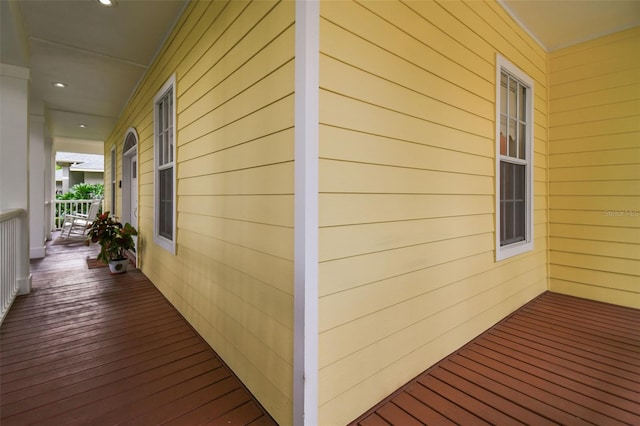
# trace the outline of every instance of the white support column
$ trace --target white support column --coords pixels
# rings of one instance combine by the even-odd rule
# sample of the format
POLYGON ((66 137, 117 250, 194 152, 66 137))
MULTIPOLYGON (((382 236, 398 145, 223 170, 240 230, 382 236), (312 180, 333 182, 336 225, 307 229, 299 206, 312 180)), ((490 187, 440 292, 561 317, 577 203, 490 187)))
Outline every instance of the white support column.
MULTIPOLYGON (((29 111, 29 69, 5 64, 0 64, 0 210, 17 209, 23 209, 29 212, 29 111)), ((31 288, 31 279, 29 267, 29 230, 26 223, 22 228, 18 254, 19 259, 17 273, 17 279, 19 283, 19 294, 27 294, 31 288)))
POLYGON ((295 72, 295 163, 294 288, 294 326, 293 421, 295 425, 318 425, 318 191, 319 111, 319 1, 296 0, 295 72))
POLYGON ((45 149, 45 170, 44 174, 45 178, 44 182, 45 200, 46 205, 44 218, 45 222, 45 238, 48 242, 52 237, 54 214, 54 204, 56 191, 55 172, 55 155, 53 149, 53 141, 48 132, 45 118, 45 141, 44 145, 45 149))
POLYGON ((30 206, 29 217, 30 239, 30 259, 45 257, 45 243, 46 239, 45 230, 45 211, 46 207, 45 186, 47 168, 45 140, 45 129, 44 108, 35 111, 32 104, 29 122, 29 172, 30 180, 29 188, 30 206))

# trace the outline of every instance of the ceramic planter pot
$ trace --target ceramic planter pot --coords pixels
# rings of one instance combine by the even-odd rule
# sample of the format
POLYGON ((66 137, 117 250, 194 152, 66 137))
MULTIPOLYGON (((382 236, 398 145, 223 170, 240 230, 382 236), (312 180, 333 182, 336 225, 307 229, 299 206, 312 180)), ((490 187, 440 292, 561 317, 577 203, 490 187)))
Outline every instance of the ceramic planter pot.
POLYGON ((109 268, 112 274, 114 274, 123 273, 127 271, 127 266, 129 261, 128 259, 124 259, 122 260, 118 260, 110 261, 109 264, 109 268))

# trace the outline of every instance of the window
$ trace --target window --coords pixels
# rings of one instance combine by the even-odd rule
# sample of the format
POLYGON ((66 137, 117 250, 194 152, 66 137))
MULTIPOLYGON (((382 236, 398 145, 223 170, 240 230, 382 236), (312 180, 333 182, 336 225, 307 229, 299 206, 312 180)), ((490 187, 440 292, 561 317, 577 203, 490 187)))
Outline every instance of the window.
POLYGON ((137 145, 137 134, 135 130, 136 129, 130 128, 127 132, 124 143, 123 152, 125 154, 137 145))
POLYGON ((155 242, 169 251, 175 254, 175 231, 176 227, 175 212, 175 118, 175 76, 172 76, 157 94, 154 99, 154 132, 155 182, 155 192, 154 235, 155 242))
POLYGON ((111 181, 111 214, 116 216, 116 189, 117 185, 116 174, 116 147, 114 146, 111 150, 111 161, 110 165, 111 181))
POLYGON ((533 159, 533 80, 504 58, 498 55, 497 59, 496 88, 496 115, 497 119, 496 134, 496 260, 501 260, 531 250, 533 246, 533 192, 532 181, 533 159))

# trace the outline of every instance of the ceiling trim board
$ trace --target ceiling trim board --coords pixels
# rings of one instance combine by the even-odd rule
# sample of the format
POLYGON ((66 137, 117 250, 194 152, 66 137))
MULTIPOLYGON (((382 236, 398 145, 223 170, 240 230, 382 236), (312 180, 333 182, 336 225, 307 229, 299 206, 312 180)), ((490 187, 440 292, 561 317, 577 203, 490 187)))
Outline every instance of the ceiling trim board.
POLYGON ((29 37, 29 40, 49 46, 61 48, 83 54, 93 55, 92 56, 110 60, 134 66, 140 68, 147 69, 148 65, 141 64, 139 63, 122 58, 86 49, 81 48, 74 46, 58 42, 56 42, 35 37, 29 37))
POLYGON ((93 117, 112 119, 116 119, 117 117, 109 115, 104 115, 85 112, 62 109, 62 108, 49 107, 49 111, 54 112, 58 112, 62 113, 80 115, 84 116, 93 117))

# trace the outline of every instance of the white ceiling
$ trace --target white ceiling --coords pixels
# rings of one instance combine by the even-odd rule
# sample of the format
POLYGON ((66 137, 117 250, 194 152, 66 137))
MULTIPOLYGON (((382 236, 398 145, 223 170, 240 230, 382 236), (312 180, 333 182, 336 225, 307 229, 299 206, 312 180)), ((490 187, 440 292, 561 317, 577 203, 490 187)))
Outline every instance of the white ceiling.
POLYGON ((90 140, 104 140, 110 133, 121 110, 153 59, 159 47, 183 10, 185 0, 119 0, 114 7, 103 7, 95 0, 2 0, 2 62, 31 68, 31 97, 34 104, 43 101, 48 111, 49 132, 52 136, 90 140), (18 41, 22 29, 26 38, 29 52, 24 59, 18 41), (13 19, 12 28, 5 28, 6 14, 13 19), (62 89, 53 86, 52 82, 63 82, 69 86, 62 89), (6 31, 14 41, 13 47, 8 46, 6 31))
MULTIPOLYGON (((2 63, 31 68, 32 105, 44 104, 48 110, 49 134, 60 139, 104 140, 108 137, 119 114, 185 6, 185 0, 118 0, 116 7, 104 8, 95 0, 0 0, 0 59, 2 63), (51 85, 55 81, 65 82, 69 86, 60 90, 51 85), (80 128, 78 124, 85 124, 87 128, 80 128)), ((548 51, 640 24, 640 0, 594 0, 586 1, 564 0, 498 0, 548 51)))
POLYGON ((505 9, 541 44, 547 51, 551 51, 566 47, 601 36, 640 25, 640 0, 499 0, 505 9))

